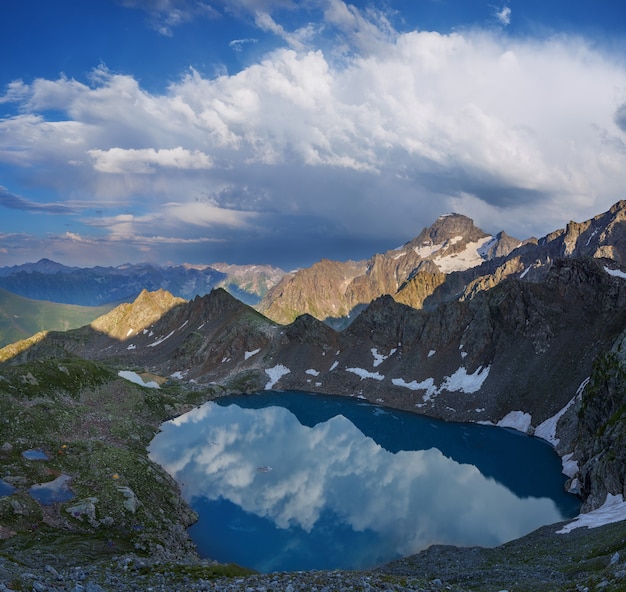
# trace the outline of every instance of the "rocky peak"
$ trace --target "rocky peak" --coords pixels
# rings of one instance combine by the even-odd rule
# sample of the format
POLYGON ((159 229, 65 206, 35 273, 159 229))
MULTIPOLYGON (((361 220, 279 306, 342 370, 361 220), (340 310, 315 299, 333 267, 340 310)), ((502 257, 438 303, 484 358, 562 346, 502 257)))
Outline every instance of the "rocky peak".
POLYGON ((94 320, 90 326, 97 331, 103 333, 120 340, 124 340, 154 323, 173 308, 186 302, 184 299, 176 297, 164 290, 160 289, 154 292, 143 290, 134 302, 121 304, 110 312, 94 320))
POLYGON ((488 236, 485 232, 475 226, 472 219, 460 214, 452 213, 440 216, 431 226, 423 229, 416 239, 410 242, 409 245, 415 247, 430 245, 442 245, 461 236, 467 242, 474 242, 488 236))

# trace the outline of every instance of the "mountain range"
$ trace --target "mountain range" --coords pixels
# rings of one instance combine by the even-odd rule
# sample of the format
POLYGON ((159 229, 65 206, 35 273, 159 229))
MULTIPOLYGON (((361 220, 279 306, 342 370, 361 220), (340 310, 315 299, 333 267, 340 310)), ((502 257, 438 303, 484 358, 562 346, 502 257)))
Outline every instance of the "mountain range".
POLYGON ((617 203, 608 211, 582 223, 570 222, 565 228, 553 232, 540 239, 530 238, 523 241, 508 236, 504 231, 492 237, 476 227, 470 218, 457 214, 442 215, 431 227, 423 229, 416 238, 399 248, 378 254, 363 262, 342 262, 323 260, 311 267, 287 274, 262 299, 257 308, 265 315, 280 323, 292 322, 299 314, 307 313, 338 328, 345 327, 364 306, 381 295, 389 294, 398 302, 417 308, 432 309, 445 300, 472 298, 478 292, 490 288, 510 276, 536 281, 544 277, 551 261, 560 257, 581 257, 606 258, 618 265, 626 265, 626 232, 624 225, 626 202, 617 203))
POLYGON ((242 266, 219 263, 211 265, 197 265, 159 266, 148 263, 126 264, 114 267, 104 267, 82 268, 66 266, 44 258, 35 263, 0 268, 0 288, 27 298, 67 304, 90 306, 133 301, 143 289, 151 290, 166 289, 175 295, 188 299, 209 293, 214 287, 223 287, 245 303, 254 304, 285 274, 281 269, 265 265, 254 265, 242 266))
MULTIPOLYGON (((143 290, 133 302, 124 303, 80 329, 44 332, 0 350, 6 376, 15 368, 21 384, 31 384, 43 361, 67 369, 69 361, 81 361, 117 372, 131 372, 163 390, 168 414, 177 415, 190 403, 227 394, 278 388, 350 396, 443 419, 487 423, 515 429, 547 439, 561 456, 569 490, 580 496, 586 513, 626 496, 626 202, 621 200, 608 211, 582 223, 574 222, 540 239, 516 240, 502 232, 492 237, 474 226, 469 218, 456 214, 441 217, 411 242, 362 262, 335 262, 327 260, 284 276, 265 296, 256 310, 220 288, 188 300, 161 289, 154 291, 143 290)), ((605 578, 621 578, 608 557, 601 568, 605 578)), ((116 438, 133 432, 126 428, 112 432, 116 438)))

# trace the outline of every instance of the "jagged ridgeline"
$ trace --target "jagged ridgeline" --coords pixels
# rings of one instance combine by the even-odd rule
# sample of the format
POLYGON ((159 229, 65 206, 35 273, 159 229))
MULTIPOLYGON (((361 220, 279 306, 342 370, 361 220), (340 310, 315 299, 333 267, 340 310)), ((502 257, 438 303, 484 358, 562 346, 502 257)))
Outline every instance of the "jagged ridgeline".
MULTIPOLYGON (((136 543, 151 556, 165 557, 153 538, 166 537, 170 557, 191 556, 183 528, 192 518, 175 492, 177 488, 155 469, 140 469, 149 436, 162 420, 177 415, 194 404, 229 393, 278 388, 363 397, 370 401, 449 420, 491 423, 533 433, 551 442, 564 460, 569 490, 580 495, 588 511, 626 494, 624 447, 626 440, 626 202, 619 202, 606 213, 538 239, 519 241, 502 233, 490 237, 461 215, 443 216, 411 242, 363 262, 322 262, 284 277, 264 298, 257 311, 218 287, 206 295, 183 299, 163 290, 141 292, 138 298, 75 330, 44 332, 0 350, 3 418, 12 425, 2 457, 11 462, 21 510, 3 501, 0 510, 8 525, 7 544, 17 553, 33 515, 54 533, 63 528, 118 539, 128 548, 136 543), (66 516, 66 505, 46 514, 28 500, 25 490, 39 475, 16 454, 15 441, 49 450, 58 445, 97 454, 98 477, 117 475, 123 481, 108 481, 106 502, 86 502, 76 517, 66 516), (161 528, 151 506, 165 503, 174 517, 161 528), (125 370, 160 388, 147 389, 117 377, 125 370), (127 528, 122 536, 106 518, 107 512, 127 528), (140 518, 149 527, 137 534, 131 528, 140 518), (330 322, 350 315, 350 323, 330 322), (146 481, 131 476, 137 469, 146 481)), ((625 540, 595 534, 588 549, 581 529, 562 539, 570 564, 581 547, 586 563, 574 574, 551 566, 560 585, 593 580, 591 557, 602 557, 598 569, 611 583, 619 577, 613 554, 626 553, 625 540)), ((99 499, 94 478, 80 480, 80 500, 99 499)), ((55 471, 85 471, 61 455, 55 459, 55 471)), ((555 537, 554 528, 533 540, 534 549, 555 537)), ((534 566, 547 559, 538 556, 527 559, 534 566)), ((508 581, 500 579, 493 589, 502 589, 508 581)))
POLYGON ((607 258, 622 266, 626 254, 624 222, 626 202, 618 202, 609 211, 583 223, 570 222, 565 229, 556 231, 539 240, 532 238, 521 241, 501 232, 492 237, 476 227, 471 219, 459 214, 442 215, 432 226, 423 230, 416 238, 402 246, 361 262, 342 262, 323 260, 311 267, 288 274, 264 296, 257 309, 277 322, 290 323, 300 314, 307 313, 338 328, 345 327, 365 305, 381 295, 389 294, 398 302, 417 308, 433 309, 441 301, 471 297, 478 292, 492 287, 507 277, 522 277, 536 282, 544 277, 550 262, 561 257, 579 257, 607 258))

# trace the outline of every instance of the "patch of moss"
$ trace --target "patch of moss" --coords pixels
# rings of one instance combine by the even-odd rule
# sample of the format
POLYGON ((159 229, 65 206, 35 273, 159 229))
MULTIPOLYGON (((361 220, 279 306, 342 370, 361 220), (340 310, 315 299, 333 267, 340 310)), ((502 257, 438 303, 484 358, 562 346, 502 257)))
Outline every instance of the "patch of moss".
POLYGON ((154 573, 167 574, 175 580, 183 580, 187 578, 194 580, 202 579, 207 580, 212 580, 220 578, 231 578, 248 576, 258 573, 253 570, 234 564, 217 564, 213 565, 199 564, 191 565, 193 564, 166 563, 161 565, 140 568, 140 574, 143 569, 145 573, 154 573))

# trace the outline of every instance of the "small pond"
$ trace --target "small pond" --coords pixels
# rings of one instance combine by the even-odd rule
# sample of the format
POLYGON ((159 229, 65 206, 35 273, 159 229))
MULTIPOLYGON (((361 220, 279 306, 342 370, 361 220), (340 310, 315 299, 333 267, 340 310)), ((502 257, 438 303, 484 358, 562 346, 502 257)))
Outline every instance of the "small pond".
POLYGON ((36 484, 29 488, 28 492, 31 497, 43 505, 51 505, 55 503, 64 502, 74 498, 74 494, 70 487, 71 476, 62 474, 54 480, 40 484, 36 484))
POLYGON ((161 465, 178 481, 184 495, 201 518, 189 531, 201 554, 224 562, 235 562, 262 572, 316 569, 365 569, 417 552, 433 544, 494 546, 519 537, 539 527, 577 515, 580 505, 577 498, 565 492, 560 460, 549 444, 512 430, 472 424, 447 423, 345 397, 334 397, 295 392, 267 392, 230 397, 206 404, 163 425, 149 447, 150 458, 161 465))
POLYGON ((14 493, 15 489, 11 484, 7 482, 2 479, 0 479, 0 497, 8 496, 14 493))
POLYGON ((43 450, 39 449, 30 449, 22 452, 23 457, 28 460, 48 460, 49 458, 43 450))

